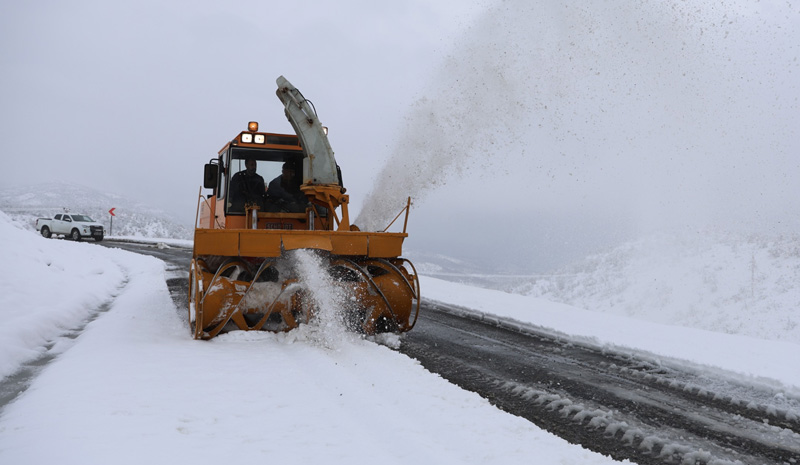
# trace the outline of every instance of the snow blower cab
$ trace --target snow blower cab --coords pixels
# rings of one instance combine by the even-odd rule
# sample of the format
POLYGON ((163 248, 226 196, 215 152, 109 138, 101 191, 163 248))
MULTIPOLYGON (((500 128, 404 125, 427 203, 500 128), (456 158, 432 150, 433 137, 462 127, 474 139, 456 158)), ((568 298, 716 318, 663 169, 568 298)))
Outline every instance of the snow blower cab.
MULTIPOLYGON (((204 169, 204 187, 213 191, 206 196, 199 196, 189 288, 189 322, 194 339, 209 339, 229 330, 287 331, 313 320, 320 304, 313 296, 317 283, 305 275, 309 272, 299 265, 298 253, 311 250, 329 285, 336 289, 338 313, 347 327, 367 334, 409 331, 415 324, 420 304, 418 276, 411 262, 400 257, 406 232, 364 232, 350 223, 346 191, 342 184, 342 176, 327 138, 327 130, 320 123, 313 107, 294 86, 281 76, 277 80, 277 95, 296 134, 260 133, 257 122, 250 122, 247 128, 224 146, 204 169)), ((404 209, 407 220, 411 199, 404 209)))

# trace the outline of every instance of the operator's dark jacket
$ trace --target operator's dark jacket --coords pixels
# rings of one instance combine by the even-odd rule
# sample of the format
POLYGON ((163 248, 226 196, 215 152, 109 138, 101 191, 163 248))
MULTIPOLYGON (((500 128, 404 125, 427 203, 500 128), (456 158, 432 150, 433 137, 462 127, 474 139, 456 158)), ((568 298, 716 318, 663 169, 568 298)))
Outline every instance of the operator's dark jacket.
POLYGON ((278 176, 269 183, 267 195, 273 198, 287 202, 296 202, 305 200, 305 194, 299 189, 299 185, 290 186, 286 181, 285 183, 282 176, 278 176))
POLYGON ((237 173, 232 177, 230 189, 232 209, 244 211, 244 205, 248 203, 254 203, 263 208, 265 189, 264 179, 256 173, 248 174, 246 169, 237 173))

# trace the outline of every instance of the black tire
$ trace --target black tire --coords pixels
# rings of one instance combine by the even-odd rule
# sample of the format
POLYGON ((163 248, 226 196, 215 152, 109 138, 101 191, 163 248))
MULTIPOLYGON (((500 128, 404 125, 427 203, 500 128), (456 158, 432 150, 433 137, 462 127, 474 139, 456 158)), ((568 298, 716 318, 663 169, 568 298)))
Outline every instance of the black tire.
POLYGON ((47 226, 43 226, 41 229, 41 235, 45 238, 49 238, 51 237, 51 233, 48 227, 47 226))
POLYGON ((81 240, 81 236, 79 231, 77 230, 79 229, 73 229, 71 232, 70 236, 73 241, 80 242, 81 240))
POLYGON ((103 240, 103 236, 94 236, 95 241, 98 242, 102 241, 103 240))

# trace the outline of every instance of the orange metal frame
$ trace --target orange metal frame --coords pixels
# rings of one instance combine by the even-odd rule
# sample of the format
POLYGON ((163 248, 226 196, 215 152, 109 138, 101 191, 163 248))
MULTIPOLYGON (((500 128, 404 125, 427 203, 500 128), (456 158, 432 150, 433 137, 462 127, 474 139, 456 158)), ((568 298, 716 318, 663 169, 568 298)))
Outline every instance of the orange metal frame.
POLYGON ((330 251, 334 255, 353 256, 361 256, 373 258, 393 258, 402 254, 402 245, 407 233, 364 232, 346 231, 268 230, 196 229, 194 240, 194 256, 208 255, 254 257, 279 257, 283 251, 306 248, 330 251))

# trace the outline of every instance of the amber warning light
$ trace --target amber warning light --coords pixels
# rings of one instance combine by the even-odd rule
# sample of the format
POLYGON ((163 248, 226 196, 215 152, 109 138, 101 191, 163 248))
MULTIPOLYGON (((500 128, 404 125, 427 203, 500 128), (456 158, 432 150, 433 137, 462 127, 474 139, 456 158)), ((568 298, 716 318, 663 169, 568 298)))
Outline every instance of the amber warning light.
POLYGON ((258 122, 257 122, 252 121, 248 123, 248 131, 253 132, 259 131, 258 130, 258 122))

